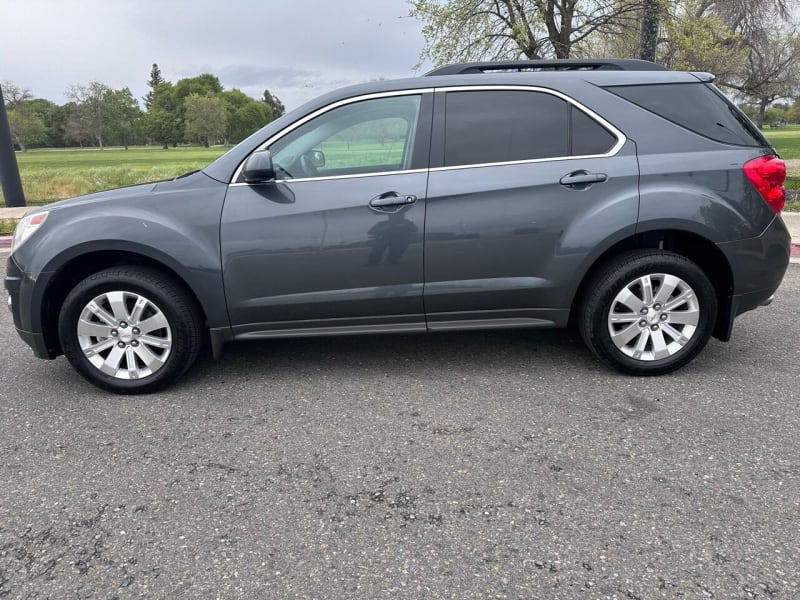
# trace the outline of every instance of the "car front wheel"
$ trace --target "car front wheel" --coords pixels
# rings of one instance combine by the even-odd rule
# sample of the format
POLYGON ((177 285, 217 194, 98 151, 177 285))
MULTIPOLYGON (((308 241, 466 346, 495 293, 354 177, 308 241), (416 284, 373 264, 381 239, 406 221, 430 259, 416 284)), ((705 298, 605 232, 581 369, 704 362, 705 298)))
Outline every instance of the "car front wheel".
POLYGON ((675 370, 691 361, 705 346, 712 333, 717 313, 717 300, 715 290, 703 270, 692 261, 680 255, 666 251, 642 250, 620 256, 600 270, 590 282, 582 304, 579 326, 584 341, 600 359, 623 372, 640 375, 657 375, 675 370))
POLYGON ((153 392, 166 386, 186 371, 195 361, 201 345, 202 333, 198 311, 193 301, 180 285, 157 270, 135 266, 107 268, 84 279, 69 293, 62 306, 59 321, 59 336, 65 356, 77 371, 96 386, 113 392, 125 394, 153 392))

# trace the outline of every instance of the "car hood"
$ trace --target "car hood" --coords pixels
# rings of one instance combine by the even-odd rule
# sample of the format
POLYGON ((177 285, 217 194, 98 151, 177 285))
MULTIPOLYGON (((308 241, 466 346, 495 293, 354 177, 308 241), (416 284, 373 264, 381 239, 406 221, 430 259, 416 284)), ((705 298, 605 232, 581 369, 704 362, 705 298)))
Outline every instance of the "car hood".
POLYGON ((53 210, 83 206, 113 201, 128 200, 135 198, 145 198, 157 192, 170 192, 189 187, 193 187, 207 183, 219 183, 199 171, 194 171, 171 179, 134 185, 102 191, 59 201, 45 205, 36 210, 29 212, 38 212, 42 210, 53 210))

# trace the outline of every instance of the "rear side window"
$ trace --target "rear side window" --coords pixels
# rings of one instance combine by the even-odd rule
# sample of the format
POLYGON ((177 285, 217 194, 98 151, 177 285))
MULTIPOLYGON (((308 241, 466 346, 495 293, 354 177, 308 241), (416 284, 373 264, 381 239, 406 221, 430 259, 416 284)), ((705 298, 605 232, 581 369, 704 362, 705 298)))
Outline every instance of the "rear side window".
POLYGON ((738 145, 753 146, 768 146, 769 144, 749 119, 712 86, 698 82, 698 83, 639 85, 606 87, 609 91, 643 108, 696 133, 720 142, 738 145))
POLYGON ((482 91, 448 92, 446 98, 444 166, 471 165, 585 155, 603 154, 609 151, 617 141, 616 137, 584 113, 561 98, 551 94, 533 91, 488 90, 482 91))

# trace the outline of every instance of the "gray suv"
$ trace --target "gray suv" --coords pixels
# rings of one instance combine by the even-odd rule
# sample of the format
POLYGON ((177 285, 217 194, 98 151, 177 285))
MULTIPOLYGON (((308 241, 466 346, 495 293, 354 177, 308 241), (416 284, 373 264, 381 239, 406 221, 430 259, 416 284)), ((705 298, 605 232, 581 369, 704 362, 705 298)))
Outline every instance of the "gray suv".
POLYGON ((269 124, 204 169, 171 180, 103 192, 52 204, 28 214, 18 226, 5 280, 16 329, 38 357, 51 359, 63 353, 77 371, 99 387, 119 393, 149 392, 161 388, 188 370, 205 344, 216 357, 227 341, 302 336, 504 328, 576 326, 589 348, 602 360, 627 374, 654 375, 676 370, 698 354, 711 336, 728 341, 735 316, 770 302, 790 261, 790 236, 779 215, 784 202, 785 165, 756 127, 714 87, 709 74, 667 71, 655 64, 629 60, 478 63, 447 66, 417 78, 358 85, 327 94, 269 124))

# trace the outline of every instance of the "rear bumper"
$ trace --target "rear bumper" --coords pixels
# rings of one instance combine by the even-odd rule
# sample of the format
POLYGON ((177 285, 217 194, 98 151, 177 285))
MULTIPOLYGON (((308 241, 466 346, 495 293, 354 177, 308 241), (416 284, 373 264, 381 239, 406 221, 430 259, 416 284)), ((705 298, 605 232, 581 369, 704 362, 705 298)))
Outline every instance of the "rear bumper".
POLYGON ((768 305, 772 300, 782 281, 788 267, 791 250, 791 237, 782 219, 777 215, 760 236, 734 242, 721 243, 717 245, 725 255, 731 268, 733 279, 733 292, 727 304, 721 305, 722 317, 728 323, 714 334, 725 342, 730 337, 735 317, 758 307, 768 305))

